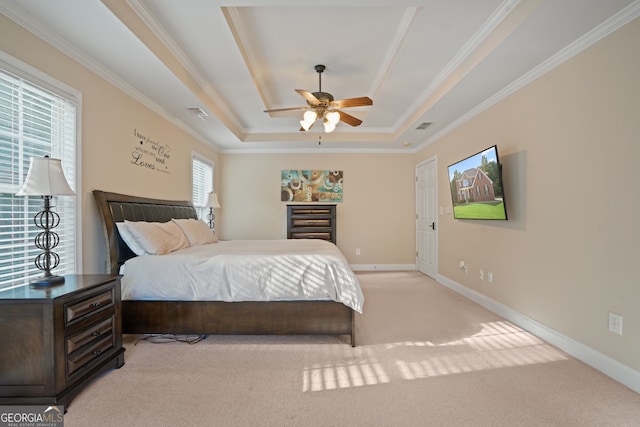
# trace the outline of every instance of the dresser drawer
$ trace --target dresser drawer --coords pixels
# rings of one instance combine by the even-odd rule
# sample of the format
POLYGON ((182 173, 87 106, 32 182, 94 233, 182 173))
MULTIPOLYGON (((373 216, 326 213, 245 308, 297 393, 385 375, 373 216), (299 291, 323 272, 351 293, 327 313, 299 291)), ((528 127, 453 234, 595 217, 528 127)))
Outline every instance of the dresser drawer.
POLYGON ((110 316, 110 317, 96 324, 85 330, 66 338, 66 354, 70 354, 93 341, 100 340, 102 337, 107 336, 113 333, 114 323, 114 316, 110 316))
POLYGON ((87 299, 77 302, 72 302, 65 305, 65 325, 72 323, 78 319, 92 314, 106 307, 113 306, 114 302, 114 297, 113 288, 110 288, 87 299))
POLYGON ((331 241, 332 237, 331 232, 291 232, 291 239, 319 239, 331 241))
POLYGON ((319 207, 310 207, 304 206, 298 207, 291 205, 289 209, 291 215, 326 215, 333 216, 333 207, 317 206, 319 207))
POLYGON ((108 334, 99 338, 94 342, 69 355, 67 359, 67 376, 70 377, 89 364, 114 347, 114 336, 110 331, 108 334))
POLYGON ((318 219, 296 218, 292 218, 292 227, 331 227, 331 219, 318 219))

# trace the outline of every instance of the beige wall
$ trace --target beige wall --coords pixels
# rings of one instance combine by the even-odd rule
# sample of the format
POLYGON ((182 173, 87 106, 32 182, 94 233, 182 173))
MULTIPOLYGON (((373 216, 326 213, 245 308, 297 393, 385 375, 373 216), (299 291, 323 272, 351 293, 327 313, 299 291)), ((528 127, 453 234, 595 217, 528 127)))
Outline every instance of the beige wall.
POLYGON ((45 73, 82 93, 81 181, 82 227, 83 269, 85 273, 100 273, 106 271, 106 250, 101 226, 91 191, 97 189, 149 197, 186 200, 191 199, 191 154, 195 151, 217 163, 217 153, 79 64, 0 14, 0 50, 45 73), (134 135, 134 129, 155 141, 170 148, 170 157, 166 162, 168 173, 162 173, 132 164, 132 155, 138 140, 134 135))
POLYGON ((413 155, 408 154, 223 154, 221 158, 222 170, 222 180, 216 191, 220 191, 222 208, 217 215, 216 228, 223 239, 269 239, 286 238, 286 203, 280 201, 280 174, 282 169, 299 169, 342 170, 344 174, 344 201, 337 204, 337 244, 351 264, 385 265, 413 265, 415 261, 414 172, 413 155), (361 248, 361 256, 355 256, 355 248, 361 248))
POLYGON ((454 220, 451 215, 440 216, 439 247, 439 273, 444 276, 502 303, 508 307, 640 371, 640 289, 636 270, 640 237, 640 195, 636 187, 640 154, 640 84, 640 56, 637 51, 640 34, 640 20, 636 20, 420 152, 415 163, 434 155, 438 155, 439 201, 440 206, 451 206, 446 166, 489 145, 497 144, 503 165, 509 220, 504 222, 454 220), (608 311, 624 315, 623 337, 608 332, 608 311), (479 269, 494 272, 494 284, 479 280, 479 269), (466 275, 457 267, 460 260, 466 260, 469 267, 466 275))

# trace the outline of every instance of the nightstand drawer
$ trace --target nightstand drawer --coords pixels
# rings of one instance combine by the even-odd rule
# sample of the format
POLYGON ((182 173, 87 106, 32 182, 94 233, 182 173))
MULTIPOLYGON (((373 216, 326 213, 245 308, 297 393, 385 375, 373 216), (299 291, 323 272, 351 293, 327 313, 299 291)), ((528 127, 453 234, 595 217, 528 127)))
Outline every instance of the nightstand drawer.
POLYGON ((304 219, 292 218, 292 226, 295 227, 331 227, 331 219, 304 219))
POLYGON ((93 341, 98 340, 103 337, 112 333, 114 326, 114 316, 112 316, 96 324, 88 329, 71 336, 66 339, 66 353, 70 354, 87 344, 93 341))
POLYGON ((77 319, 92 314, 92 313, 114 304, 114 299, 113 290, 112 288, 95 295, 88 299, 79 302, 75 302, 65 305, 65 324, 68 325, 77 319))
POLYGON ((68 367, 67 375, 70 377, 79 370, 93 361, 97 359, 106 352, 114 347, 114 338, 113 334, 109 333, 91 345, 84 347, 78 351, 70 355, 67 360, 67 369, 68 367))

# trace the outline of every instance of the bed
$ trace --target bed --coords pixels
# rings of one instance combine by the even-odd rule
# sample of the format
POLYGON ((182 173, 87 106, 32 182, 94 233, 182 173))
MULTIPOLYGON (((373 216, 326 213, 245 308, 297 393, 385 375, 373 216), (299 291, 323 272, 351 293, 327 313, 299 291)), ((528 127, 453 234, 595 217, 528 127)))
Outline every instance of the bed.
MULTIPOLYGON (((123 332, 130 334, 183 334, 192 335, 239 334, 262 335, 347 335, 351 346, 355 346, 354 308, 341 302, 326 298, 309 300, 283 299, 272 301, 256 301, 246 300, 240 301, 218 300, 186 298, 157 299, 151 298, 139 299, 124 292, 122 304, 123 322, 123 332)), ((136 259, 136 255, 123 240, 116 225, 125 221, 166 222, 173 220, 197 219, 196 211, 190 201, 175 201, 154 199, 94 190, 94 196, 103 225, 108 254, 108 269, 111 274, 123 274, 122 279, 127 279, 127 260, 132 265, 143 257, 136 259)), ((166 259, 175 260, 167 255, 160 255, 166 259)))

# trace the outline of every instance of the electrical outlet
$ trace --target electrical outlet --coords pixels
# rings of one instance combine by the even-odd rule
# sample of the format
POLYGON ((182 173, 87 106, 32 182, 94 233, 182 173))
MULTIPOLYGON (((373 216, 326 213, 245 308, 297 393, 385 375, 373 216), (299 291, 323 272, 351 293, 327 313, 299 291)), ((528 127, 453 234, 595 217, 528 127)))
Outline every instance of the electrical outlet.
POLYGON ((487 275, 487 279, 488 283, 493 283, 493 274, 492 272, 488 272, 487 275))
POLYGON ((619 335, 622 335, 622 327, 623 317, 620 315, 615 313, 609 312, 609 331, 619 335))
POLYGON ((467 273, 467 265, 465 261, 460 261, 459 264, 459 268, 465 272, 466 275, 467 273))
POLYGON ((480 280, 484 280, 484 270, 481 269, 479 272, 479 276, 480 280))
POLYGON ((361 252, 360 248, 356 248, 355 253, 355 255, 359 256, 360 254, 361 256, 361 252))

